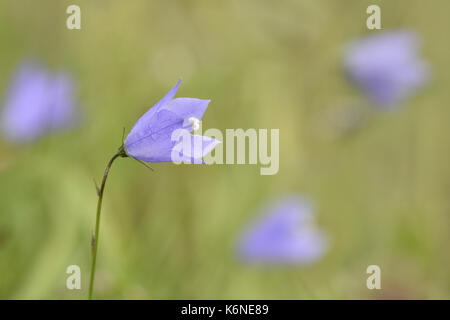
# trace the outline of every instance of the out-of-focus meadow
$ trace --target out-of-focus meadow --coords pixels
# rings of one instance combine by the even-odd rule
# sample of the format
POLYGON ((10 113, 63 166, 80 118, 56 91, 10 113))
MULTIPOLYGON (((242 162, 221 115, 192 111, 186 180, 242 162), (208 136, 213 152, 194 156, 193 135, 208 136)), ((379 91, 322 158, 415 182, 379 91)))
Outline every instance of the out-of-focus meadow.
POLYGON ((447 0, 345 1, 236 1, 24 1, 0 1, 0 93, 4 99, 13 73, 22 60, 32 58, 53 69, 65 69, 73 75, 82 112, 79 124, 72 129, 45 136, 35 142, 19 146, 0 139, 0 299, 86 299, 91 259, 90 249, 97 199, 93 178, 100 182, 106 163, 120 145, 124 125, 128 133, 138 118, 165 94, 182 76, 183 80, 177 95, 212 100, 203 119, 203 128, 280 128, 280 171, 274 176, 260 176, 259 165, 194 165, 154 164, 155 173, 128 159, 118 159, 112 169, 105 192, 94 298, 140 299, 191 298, 223 299, 386 298, 450 298, 450 126, 450 42, 448 37, 450 4, 447 0), (381 6, 383 29, 412 29, 421 37, 421 55, 431 65, 432 81, 394 112, 369 111, 362 94, 352 87, 342 73, 342 48, 356 37, 378 32, 366 30, 366 6, 375 3, 381 6), (324 257, 310 266, 269 267, 247 265, 236 260, 235 244, 244 227, 254 219, 256 210, 268 200, 293 192, 306 195, 316 204, 318 224, 330 236, 330 249, 324 257), (369 114, 371 120, 357 130, 343 134, 335 126, 334 117, 352 107, 369 114), (82 273, 82 290, 66 290, 67 265, 80 265, 82 273), (366 267, 373 264, 381 266, 382 290, 366 289, 366 267), (66 29, 66 7, 72 3, 81 7, 81 30, 66 29))

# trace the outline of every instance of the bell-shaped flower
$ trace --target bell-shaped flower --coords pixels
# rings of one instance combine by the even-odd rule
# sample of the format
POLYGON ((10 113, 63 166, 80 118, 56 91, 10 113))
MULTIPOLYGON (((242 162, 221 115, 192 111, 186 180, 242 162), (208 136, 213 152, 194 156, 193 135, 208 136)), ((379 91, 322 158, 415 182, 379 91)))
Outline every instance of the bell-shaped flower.
POLYGON ((125 148, 128 155, 136 159, 152 163, 161 162, 182 161, 196 163, 202 163, 201 158, 213 150, 220 141, 206 136, 194 135, 189 133, 198 128, 202 117, 206 110, 210 100, 206 100, 191 98, 174 98, 181 81, 181 78, 176 85, 157 103, 144 114, 137 122, 128 135, 125 142, 125 148), (180 143, 180 139, 184 140, 180 143))
POLYGON ((386 108, 391 108, 408 97, 415 91, 426 83, 429 78, 429 66, 419 55, 419 43, 417 35, 410 31, 386 31, 360 39, 355 40, 349 44, 346 50, 344 60, 344 68, 351 81, 365 93, 369 98, 373 102, 378 106, 386 108))
POLYGON ((14 76, 10 87, 6 94, 3 108, 1 112, 1 120, 0 127, 6 139, 15 142, 27 142, 35 140, 48 132, 61 130, 74 125, 77 119, 77 114, 76 109, 77 105, 74 92, 74 85, 72 79, 69 74, 62 72, 51 73, 35 63, 31 62, 27 62, 20 65, 14 76))
POLYGON ((249 228, 245 232, 238 244, 238 253, 240 258, 246 261, 256 262, 268 264, 297 264, 301 265, 313 263, 322 257, 327 250, 327 238, 323 231, 313 225, 313 212, 309 202, 302 198, 297 196, 290 196, 280 200, 266 210, 263 218, 262 218, 249 228))

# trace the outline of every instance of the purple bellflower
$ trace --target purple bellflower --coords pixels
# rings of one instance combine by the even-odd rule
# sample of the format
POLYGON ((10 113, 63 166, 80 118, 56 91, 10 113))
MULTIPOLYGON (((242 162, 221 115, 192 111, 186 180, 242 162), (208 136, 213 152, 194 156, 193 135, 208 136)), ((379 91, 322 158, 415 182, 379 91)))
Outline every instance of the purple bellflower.
POLYGON ((381 107, 389 109, 408 97, 415 91, 426 83, 429 78, 429 67, 427 63, 419 57, 419 43, 417 35, 410 31, 391 31, 384 32, 353 41, 347 48, 344 59, 344 68, 351 81, 367 95, 369 99, 381 107))
POLYGON ((136 159, 153 163, 160 162, 181 161, 195 163, 203 163, 201 158, 213 150, 216 145, 221 141, 205 136, 188 134, 189 132, 198 129, 200 121, 210 101, 192 98, 174 98, 182 79, 158 102, 139 119, 128 135, 125 142, 125 148, 128 155, 136 159), (179 138, 183 138, 183 143, 179 143, 179 138))
POLYGON ((98 197, 95 231, 91 242, 93 255, 89 288, 89 300, 93 297, 97 252, 98 248, 100 219, 103 196, 107 178, 113 163, 119 157, 125 158, 130 157, 140 162, 168 162, 203 163, 202 157, 209 153, 220 141, 204 136, 191 134, 189 132, 200 129, 200 121, 210 101, 191 98, 174 98, 181 81, 181 78, 176 85, 158 102, 139 119, 128 135, 126 139, 119 148, 117 153, 110 159, 106 167, 100 187, 96 186, 98 197), (182 137, 182 143, 178 142, 182 137))
POLYGON ((296 264, 301 265, 310 264, 321 258, 327 250, 327 239, 324 233, 319 229, 312 225, 313 213, 311 206, 305 199, 297 196, 290 196, 279 201, 269 208, 262 219, 249 228, 241 239, 238 245, 238 253, 240 258, 246 261, 268 264, 296 264))
POLYGON ((1 122, 0 126, 4 135, 8 140, 21 143, 32 141, 51 131, 58 131, 74 125, 76 121, 76 101, 74 95, 74 86, 71 78, 68 74, 63 72, 51 73, 34 63, 27 62, 20 65, 13 78, 11 86, 6 96, 3 109, 1 115, 1 122))

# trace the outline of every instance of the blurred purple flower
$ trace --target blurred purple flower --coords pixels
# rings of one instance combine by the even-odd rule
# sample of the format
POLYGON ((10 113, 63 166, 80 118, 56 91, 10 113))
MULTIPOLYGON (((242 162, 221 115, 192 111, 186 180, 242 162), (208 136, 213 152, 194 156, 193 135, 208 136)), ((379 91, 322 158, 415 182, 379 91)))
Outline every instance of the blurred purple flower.
POLYGON ((309 264, 314 262, 321 258, 325 253, 327 249, 327 239, 324 233, 319 229, 312 225, 313 216, 312 209, 308 201, 300 197, 294 196, 282 199, 269 208, 263 218, 247 230, 238 245, 238 255, 244 260, 272 264, 309 264))
POLYGON ((183 143, 183 148, 179 151, 180 155, 178 160, 198 163, 202 163, 201 158, 210 152, 220 141, 206 136, 194 135, 188 134, 198 126, 203 115, 206 110, 210 100, 204 100, 192 98, 179 98, 173 99, 181 82, 181 78, 176 85, 158 102, 139 119, 128 135, 125 142, 125 147, 128 155, 139 160, 156 163, 157 162, 166 162, 175 161, 172 157, 172 152, 177 145, 177 141, 173 141, 173 136, 174 132, 180 129, 184 129, 187 134, 186 138, 192 147, 186 148, 186 143, 183 143))
POLYGON ((9 140, 15 142, 29 142, 37 139, 49 131, 58 131, 75 124, 76 112, 76 101, 74 95, 74 86, 71 77, 65 72, 50 73, 37 64, 32 62, 27 62, 20 65, 13 77, 12 83, 6 96, 1 116, 1 128, 5 137, 9 140))
POLYGON ((410 31, 389 31, 370 36, 351 42, 346 51, 344 59, 344 67, 351 81, 363 91, 369 98, 380 106, 388 109, 410 96, 413 92, 424 85, 429 80, 429 67, 427 63, 419 57, 419 43, 417 35, 410 31))

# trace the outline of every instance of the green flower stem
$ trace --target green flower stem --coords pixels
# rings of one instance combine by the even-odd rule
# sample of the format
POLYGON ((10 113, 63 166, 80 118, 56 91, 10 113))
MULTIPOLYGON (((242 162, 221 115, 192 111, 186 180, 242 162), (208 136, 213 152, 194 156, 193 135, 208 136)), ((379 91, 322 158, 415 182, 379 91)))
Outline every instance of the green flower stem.
POLYGON ((99 235, 100 219, 103 196, 107 178, 111 167, 114 161, 119 157, 128 157, 128 156, 122 144, 117 153, 110 159, 107 165, 105 170, 100 188, 97 190, 98 194, 98 200, 96 218, 95 232, 92 241, 92 263, 90 279, 89 292, 89 300, 92 300, 95 275, 95 273, 97 256, 97 252, 99 240, 99 235))

